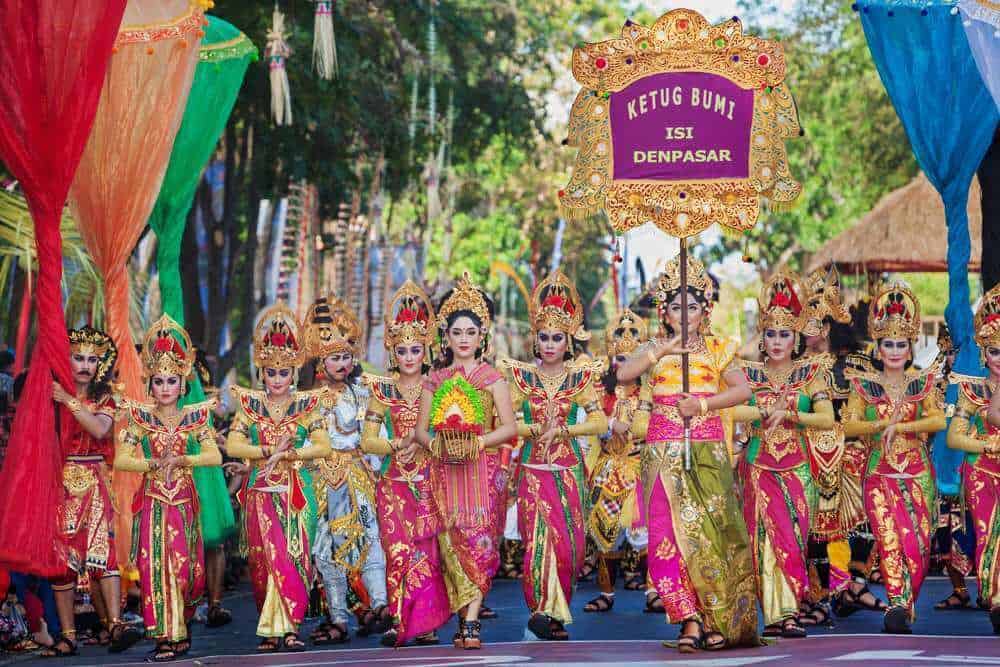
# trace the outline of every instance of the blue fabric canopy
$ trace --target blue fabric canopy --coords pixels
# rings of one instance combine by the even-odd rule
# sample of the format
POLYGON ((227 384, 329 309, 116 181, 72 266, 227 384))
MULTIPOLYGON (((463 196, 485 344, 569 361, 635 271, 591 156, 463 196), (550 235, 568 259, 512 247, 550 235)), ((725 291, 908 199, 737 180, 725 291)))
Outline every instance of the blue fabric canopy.
MULTIPOLYGON (((999 113, 980 75, 970 50, 955 0, 863 0, 853 5, 859 12, 864 32, 878 72, 905 130, 918 163, 943 198, 948 232, 949 303, 945 314, 955 345, 960 347, 954 370, 968 374, 982 374, 983 370, 978 350, 974 343, 968 265, 972 253, 966 208, 971 180, 991 142, 999 113)), ((934 456, 941 493, 957 494, 961 453, 935 446, 934 456)))

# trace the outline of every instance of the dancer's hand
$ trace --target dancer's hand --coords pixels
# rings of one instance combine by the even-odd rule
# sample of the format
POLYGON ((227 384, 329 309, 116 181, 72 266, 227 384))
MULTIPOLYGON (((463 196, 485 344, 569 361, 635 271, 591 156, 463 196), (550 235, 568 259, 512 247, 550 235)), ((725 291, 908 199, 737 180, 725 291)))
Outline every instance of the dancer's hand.
POLYGON ((413 460, 420 447, 420 443, 415 438, 415 433, 412 433, 402 439, 400 446, 396 451, 396 455, 401 463, 408 464, 413 460))
POLYGON ((779 409, 770 413, 764 425, 765 427, 765 439, 771 436, 776 429, 781 425, 787 416, 788 411, 784 409, 779 409))
POLYGON ((184 466, 186 460, 183 455, 175 455, 164 458, 163 461, 164 478, 168 486, 172 485, 173 475, 176 469, 184 466))
POLYGON ((230 476, 242 476, 249 473, 250 467, 241 462, 227 462, 222 465, 223 472, 230 476))
POLYGON ((64 405, 74 398, 67 392, 59 382, 53 380, 53 400, 64 405))
POLYGON ((678 355, 691 351, 685 348, 679 335, 668 338, 657 338, 652 341, 650 350, 652 354, 658 358, 669 355, 678 355))
POLYGON ((701 415, 701 402, 698 397, 694 397, 689 394, 683 394, 681 399, 677 402, 677 408, 682 417, 689 418, 701 415))
POLYGON ((280 453, 287 451, 291 449, 294 443, 292 435, 286 434, 281 440, 277 446, 274 450, 275 454, 280 453))

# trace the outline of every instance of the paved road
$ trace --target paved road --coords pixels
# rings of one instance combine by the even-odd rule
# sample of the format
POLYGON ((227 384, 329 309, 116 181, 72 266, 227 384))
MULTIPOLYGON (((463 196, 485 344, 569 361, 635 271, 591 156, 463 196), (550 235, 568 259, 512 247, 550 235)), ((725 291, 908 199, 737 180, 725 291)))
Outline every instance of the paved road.
MULTIPOLYGON (((524 664, 534 667, 578 664, 631 667, 670 664, 709 667, 738 667, 742 665, 786 666, 824 663, 834 667, 856 664, 871 667, 901 667, 905 665, 1000 665, 1000 637, 993 636, 987 615, 978 611, 936 612, 931 606, 951 590, 943 579, 932 579, 925 585, 919 604, 914 637, 883 636, 880 615, 860 612, 847 619, 838 619, 836 627, 813 630, 807 640, 784 640, 765 648, 683 657, 661 643, 676 636, 676 628, 665 626, 662 616, 642 613, 642 593, 619 593, 615 610, 604 615, 584 614, 581 606, 597 592, 593 584, 582 584, 572 603, 576 622, 569 627, 573 640, 565 643, 523 642, 527 615, 518 583, 498 580, 487 602, 500 613, 497 619, 483 622, 483 638, 489 645, 481 652, 460 652, 448 646, 396 650, 381 648, 375 638, 357 638, 338 649, 272 656, 255 656, 255 611, 249 590, 241 590, 225 600, 234 613, 234 623, 217 631, 195 626, 193 648, 188 660, 173 663, 178 665, 305 666, 334 665, 376 667, 411 667, 524 664)), ((112 656, 96 648, 82 648, 80 657, 44 663, 57 666, 141 664, 151 647, 149 642, 136 646, 124 655, 112 656)), ((23 656, 0 661, 0 665, 37 663, 41 660, 23 656)), ((454 631, 453 623, 440 632, 446 640, 454 631)))

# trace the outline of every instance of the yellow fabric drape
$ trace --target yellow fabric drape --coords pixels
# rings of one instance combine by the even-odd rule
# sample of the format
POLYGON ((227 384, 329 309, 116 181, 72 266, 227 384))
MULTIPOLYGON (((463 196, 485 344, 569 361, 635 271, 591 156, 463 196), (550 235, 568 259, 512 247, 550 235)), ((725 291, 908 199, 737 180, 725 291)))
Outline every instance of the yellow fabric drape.
MULTIPOLYGON (((128 397, 141 400, 145 394, 138 357, 129 328, 130 296, 127 262, 153 208, 167 165, 175 136, 178 131, 197 63, 204 18, 201 3, 188 0, 129 0, 103 88, 94 125, 70 191, 70 203, 82 237, 105 281, 106 328, 119 349, 118 372, 128 397)), ((116 503, 116 544, 120 563, 127 564, 130 546, 132 497, 142 481, 138 474, 116 471, 113 481, 116 503)))

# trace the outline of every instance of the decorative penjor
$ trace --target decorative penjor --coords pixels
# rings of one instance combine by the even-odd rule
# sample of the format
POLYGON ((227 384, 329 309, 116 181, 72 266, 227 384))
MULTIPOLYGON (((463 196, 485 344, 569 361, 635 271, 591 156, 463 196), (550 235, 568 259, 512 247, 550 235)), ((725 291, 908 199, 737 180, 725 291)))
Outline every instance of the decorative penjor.
POLYGON ((712 27, 698 12, 680 9, 665 13, 649 28, 627 20, 619 39, 586 44, 574 49, 572 63, 573 76, 583 86, 571 109, 568 143, 579 148, 572 180, 558 195, 565 216, 578 219, 605 209, 614 228, 622 232, 650 221, 673 237, 688 238, 716 223, 742 233, 756 224, 761 203, 791 204, 802 189, 789 172, 784 139, 801 133, 792 94, 783 86, 786 64, 781 44, 745 34, 737 17, 712 27))

